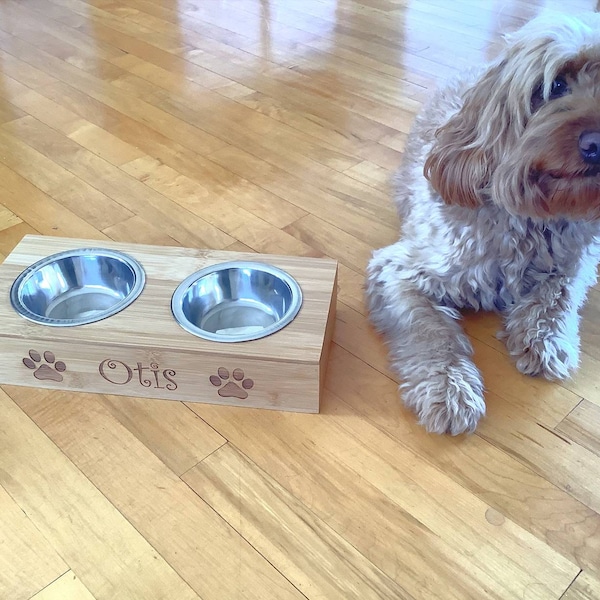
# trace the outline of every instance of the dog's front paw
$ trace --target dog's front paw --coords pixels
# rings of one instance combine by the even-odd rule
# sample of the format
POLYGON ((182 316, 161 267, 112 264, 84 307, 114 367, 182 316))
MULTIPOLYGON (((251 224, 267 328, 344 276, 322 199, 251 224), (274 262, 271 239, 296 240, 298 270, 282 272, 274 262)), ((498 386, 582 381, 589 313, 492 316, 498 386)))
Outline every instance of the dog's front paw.
POLYGON ((560 379, 566 379, 578 365, 579 357, 578 348, 564 338, 556 337, 551 337, 543 339, 537 339, 524 344, 518 344, 506 342, 511 355, 516 357, 516 367, 521 373, 532 376, 540 375, 551 380, 560 379))
POLYGON ((485 413, 485 404, 483 396, 483 384, 480 373, 472 362, 467 359, 460 359, 456 364, 436 367, 435 372, 429 374, 414 386, 409 382, 403 384, 402 388, 406 404, 416 410, 420 424, 424 425, 427 431, 440 434, 448 433, 454 435, 474 431, 480 419, 485 413))
POLYGON ((579 363, 579 345, 578 318, 575 306, 568 303, 568 294, 563 290, 558 292, 542 288, 537 290, 536 296, 520 303, 511 308, 506 317, 504 330, 498 334, 498 339, 503 339, 511 356, 515 357, 517 369, 524 374, 532 376, 542 376, 550 380, 567 379, 579 363))

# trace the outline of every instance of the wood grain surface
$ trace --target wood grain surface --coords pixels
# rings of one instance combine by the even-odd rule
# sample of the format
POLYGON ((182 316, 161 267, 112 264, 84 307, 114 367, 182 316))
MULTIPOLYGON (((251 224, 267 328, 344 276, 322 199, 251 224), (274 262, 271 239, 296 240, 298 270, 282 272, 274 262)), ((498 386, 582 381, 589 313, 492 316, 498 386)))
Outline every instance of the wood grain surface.
MULTIPOLYGON (((4 0, 0 4, 0 260, 5 261, 25 235, 169 248, 150 251, 149 271, 180 279, 198 266, 197 256, 218 257, 222 251, 283 256, 292 269, 306 258, 330 258, 338 262, 336 318, 328 355, 308 339, 287 364, 280 348, 265 346, 275 364, 327 365, 319 415, 149 399, 133 388, 120 395, 4 385, 0 391, 0 598, 8 600, 517 600, 599 600, 600 584, 600 289, 593 289, 582 313, 582 361, 575 377, 561 384, 521 376, 495 334, 501 324, 496 314, 466 314, 464 323, 486 382, 488 413, 475 434, 453 438, 428 435, 398 400, 398 382, 389 370, 385 345, 369 325, 363 298, 364 269, 373 250, 395 241, 400 225, 391 200, 390 179, 399 163, 412 121, 439 81, 496 56, 506 34, 541 12, 593 10, 596 0, 123 0, 4 0)), ((160 352, 168 352, 174 338, 153 330, 154 308, 148 306, 145 323, 119 320, 121 340, 131 346, 155 331, 160 352)), ((24 264, 39 258, 39 249, 3 267, 13 278, 24 264)), ((98 348, 112 340, 105 324, 94 328, 98 348)), ((78 343, 55 331, 54 340, 81 354, 78 343)), ((2 320, 0 335, 10 335, 12 325, 2 320)), ((3 357, 0 373, 11 367, 3 357)))

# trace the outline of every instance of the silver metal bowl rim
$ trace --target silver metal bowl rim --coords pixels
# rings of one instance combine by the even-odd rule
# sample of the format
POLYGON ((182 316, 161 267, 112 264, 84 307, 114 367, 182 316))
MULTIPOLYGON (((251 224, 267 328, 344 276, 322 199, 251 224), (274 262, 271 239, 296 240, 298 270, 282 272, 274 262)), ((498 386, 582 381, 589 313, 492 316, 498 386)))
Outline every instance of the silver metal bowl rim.
POLYGON ((252 341, 274 334, 288 325, 294 320, 301 308, 303 301, 303 297, 301 288, 297 281, 287 272, 270 264, 256 261, 229 261, 212 265, 199 270, 185 278, 178 286, 172 296, 171 309, 176 322, 186 331, 206 340, 226 343, 252 341), (292 302, 282 319, 259 331, 250 334, 230 335, 221 335, 207 331, 193 324, 185 317, 182 307, 183 298, 191 286, 206 275, 233 268, 240 269, 248 268, 265 272, 275 276, 287 284, 291 291, 292 302))
POLYGON ((108 249, 91 247, 60 252, 48 256, 34 263, 25 269, 13 282, 10 292, 10 299, 13 309, 22 317, 30 321, 48 326, 59 327, 67 327, 83 325, 103 320, 120 312, 135 301, 142 293, 146 280, 145 270, 137 260, 122 252, 108 249), (110 308, 93 316, 79 319, 54 319, 42 316, 29 310, 20 300, 22 289, 32 275, 43 267, 66 258, 91 255, 118 259, 127 265, 132 271, 135 278, 133 286, 129 294, 110 308))

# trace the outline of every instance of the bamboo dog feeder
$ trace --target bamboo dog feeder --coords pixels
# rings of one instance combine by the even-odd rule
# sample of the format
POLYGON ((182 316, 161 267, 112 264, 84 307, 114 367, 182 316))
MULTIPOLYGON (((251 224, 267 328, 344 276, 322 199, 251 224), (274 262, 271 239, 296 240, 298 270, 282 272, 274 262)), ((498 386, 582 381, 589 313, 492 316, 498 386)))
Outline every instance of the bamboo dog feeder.
POLYGON ((337 262, 327 259, 260 255, 245 253, 152 246, 35 236, 26 236, 0 266, 0 383, 57 389, 317 413, 335 317, 337 262), (95 282, 83 291, 77 286, 53 299, 49 288, 65 288, 67 279, 75 279, 84 272, 111 284, 110 297, 95 282), (258 298, 237 298, 249 285, 258 298), (42 265, 55 255, 67 256, 64 261, 42 265), (92 257, 87 264, 76 263, 80 254, 92 257), (235 296, 233 304, 224 302, 228 293, 235 296), (210 301, 204 299, 206 291, 213 293, 210 301), (301 290, 301 304, 294 302, 301 290), (243 314, 241 325, 235 321, 243 314))

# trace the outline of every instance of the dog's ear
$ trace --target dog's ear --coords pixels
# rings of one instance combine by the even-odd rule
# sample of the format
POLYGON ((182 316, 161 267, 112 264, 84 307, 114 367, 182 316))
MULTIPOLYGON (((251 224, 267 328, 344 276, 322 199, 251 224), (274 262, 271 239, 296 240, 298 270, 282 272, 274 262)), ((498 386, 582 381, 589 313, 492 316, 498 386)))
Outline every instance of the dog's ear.
POLYGON ((491 176, 511 124, 508 109, 507 88, 504 84, 506 59, 490 67, 479 79, 472 88, 465 92, 463 105, 459 111, 437 130, 435 142, 425 162, 424 171, 425 176, 446 203, 475 208, 481 204, 484 190, 489 186, 491 176))

